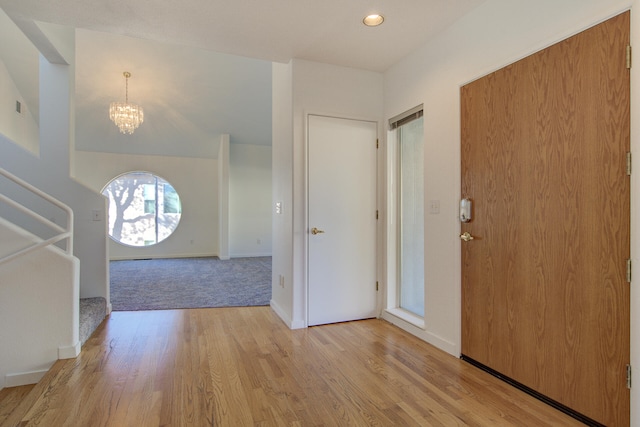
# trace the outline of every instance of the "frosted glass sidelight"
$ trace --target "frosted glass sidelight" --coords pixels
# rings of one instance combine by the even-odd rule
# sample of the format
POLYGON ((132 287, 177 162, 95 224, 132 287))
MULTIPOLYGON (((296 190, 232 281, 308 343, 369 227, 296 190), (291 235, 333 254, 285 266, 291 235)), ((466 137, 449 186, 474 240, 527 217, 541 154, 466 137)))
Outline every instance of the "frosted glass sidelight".
POLYGON ((424 318, 424 150, 423 117, 420 117, 398 127, 399 171, 399 258, 399 307, 424 318))

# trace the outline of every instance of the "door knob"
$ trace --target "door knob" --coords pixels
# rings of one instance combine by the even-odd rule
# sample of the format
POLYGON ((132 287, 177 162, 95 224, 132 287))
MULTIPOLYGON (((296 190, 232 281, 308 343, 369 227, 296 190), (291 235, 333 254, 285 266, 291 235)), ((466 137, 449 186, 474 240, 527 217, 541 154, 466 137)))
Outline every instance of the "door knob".
POLYGON ((469 232, 465 232, 459 236, 461 240, 467 242, 474 239, 474 238, 469 232))
POLYGON ((311 230, 311 233, 314 235, 320 234, 325 232, 324 231, 319 229, 315 227, 314 226, 311 230))

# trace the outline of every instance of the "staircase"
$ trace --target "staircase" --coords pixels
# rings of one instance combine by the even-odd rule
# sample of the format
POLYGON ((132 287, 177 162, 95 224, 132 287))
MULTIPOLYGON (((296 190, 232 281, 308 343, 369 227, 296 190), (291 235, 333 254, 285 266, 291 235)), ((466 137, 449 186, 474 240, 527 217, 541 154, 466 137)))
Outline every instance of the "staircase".
POLYGON ((80 299, 79 335, 81 346, 85 343, 105 318, 107 311, 107 306, 106 299, 101 297, 95 297, 93 298, 84 298, 80 299))
MULTIPOLYGON (((0 391, 0 426, 18 426, 24 417, 36 401, 43 396, 50 385, 58 379, 61 374, 61 368, 64 363, 64 360, 58 360, 51 368, 40 381, 36 384, 5 388, 0 391)), ((105 318, 106 308, 106 300, 100 297, 92 298, 80 299, 80 340, 83 345, 93 333, 105 318)))
POLYGON ((88 298, 81 301, 79 295, 79 260, 73 256, 73 213, 70 208, 47 194, 0 168, 2 183, 0 197, 0 335, 2 339, 0 350, 0 388, 37 382, 57 359, 75 358, 79 354, 82 345, 105 317, 107 312, 105 298, 88 298), (61 217, 60 211, 65 215, 64 227, 47 218, 61 217))
MULTIPOLYGON (((59 360, 52 366, 41 380, 36 384, 13 387, 8 387, 0 390, 0 426, 18 426, 26 414, 31 408, 36 401, 44 395, 50 384, 56 381, 60 374, 61 368, 64 363, 64 360, 59 360)), ((106 307, 106 300, 100 297, 92 298, 80 299, 80 340, 83 345, 90 337, 100 324, 105 319, 106 307)))

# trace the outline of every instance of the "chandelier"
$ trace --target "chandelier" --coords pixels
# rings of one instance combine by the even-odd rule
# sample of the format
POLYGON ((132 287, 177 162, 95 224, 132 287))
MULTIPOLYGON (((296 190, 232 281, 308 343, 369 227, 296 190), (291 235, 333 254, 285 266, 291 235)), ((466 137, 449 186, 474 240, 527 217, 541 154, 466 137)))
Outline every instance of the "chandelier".
POLYGON ((109 117, 118 127, 121 133, 126 134, 132 134, 137 127, 144 121, 144 113, 143 108, 138 105, 128 103, 128 80, 132 73, 124 71, 123 75, 125 78, 125 102, 111 102, 109 110, 109 117))

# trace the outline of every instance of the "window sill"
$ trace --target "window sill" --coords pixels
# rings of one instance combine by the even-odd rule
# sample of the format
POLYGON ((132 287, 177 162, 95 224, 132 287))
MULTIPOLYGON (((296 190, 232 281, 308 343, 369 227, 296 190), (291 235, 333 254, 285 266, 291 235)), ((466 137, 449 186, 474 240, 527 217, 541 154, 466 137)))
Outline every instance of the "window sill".
POLYGON ((389 314, 411 324, 412 325, 424 330, 425 328, 425 323, 424 318, 399 308, 391 308, 384 310, 389 314))

